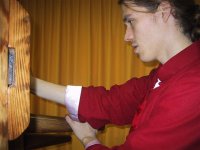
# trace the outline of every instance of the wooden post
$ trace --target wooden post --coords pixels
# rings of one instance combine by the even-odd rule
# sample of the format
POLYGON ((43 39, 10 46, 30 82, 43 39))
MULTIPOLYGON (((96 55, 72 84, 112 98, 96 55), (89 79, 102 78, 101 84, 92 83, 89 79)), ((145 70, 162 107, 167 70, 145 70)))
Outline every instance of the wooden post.
POLYGON ((30 94, 29 90, 30 80, 30 48, 30 22, 28 13, 22 7, 17 0, 0 0, 0 150, 4 150, 8 149, 8 141, 16 138, 20 136, 28 126, 30 119, 30 94), (9 66, 9 60, 8 47, 12 47, 14 50, 14 57, 15 59, 13 68, 9 66), (14 69, 13 70, 13 80, 10 86, 10 68, 14 69))
POLYGON ((9 15, 9 1, 7 0, 0 0, 0 150, 4 150, 8 149, 8 126, 7 105, 7 53, 8 37, 8 33, 9 15))
POLYGON ((26 11, 20 4, 17 0, 9 0, 10 15, 9 20, 9 47, 13 48, 15 52, 15 60, 13 70, 14 77, 12 85, 8 87, 8 136, 9 140, 11 140, 15 139, 21 135, 28 126, 29 125, 30 117, 30 61, 30 20, 29 15, 26 11))

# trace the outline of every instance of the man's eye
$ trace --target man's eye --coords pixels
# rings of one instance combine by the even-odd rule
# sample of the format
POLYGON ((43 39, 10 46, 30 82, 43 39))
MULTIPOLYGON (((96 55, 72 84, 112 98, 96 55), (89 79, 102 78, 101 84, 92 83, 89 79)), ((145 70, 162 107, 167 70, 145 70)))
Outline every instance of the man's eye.
POLYGON ((134 24, 134 20, 133 19, 126 21, 132 25, 134 24))

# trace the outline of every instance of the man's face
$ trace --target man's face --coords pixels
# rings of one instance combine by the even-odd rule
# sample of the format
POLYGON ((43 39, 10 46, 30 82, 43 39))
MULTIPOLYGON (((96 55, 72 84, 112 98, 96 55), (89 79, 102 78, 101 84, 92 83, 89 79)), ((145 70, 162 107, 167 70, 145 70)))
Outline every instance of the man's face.
POLYGON ((163 53, 161 52, 162 48, 163 34, 163 28, 161 27, 160 20, 160 16, 161 14, 156 13, 158 12, 152 13, 148 12, 147 8, 137 6, 130 3, 130 7, 129 7, 122 5, 122 7, 124 22, 126 26, 125 41, 130 42, 131 42, 133 49, 134 47, 134 52, 138 55, 139 55, 140 59, 145 62, 148 62, 159 59, 157 58, 163 53))

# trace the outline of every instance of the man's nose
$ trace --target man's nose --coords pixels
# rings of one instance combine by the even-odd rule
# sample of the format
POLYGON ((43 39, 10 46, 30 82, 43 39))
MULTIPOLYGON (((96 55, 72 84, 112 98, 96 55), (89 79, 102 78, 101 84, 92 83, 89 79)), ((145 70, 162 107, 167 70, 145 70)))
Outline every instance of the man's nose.
POLYGON ((126 30, 125 34, 124 39, 126 42, 130 42, 133 41, 133 37, 134 38, 132 29, 129 27, 127 27, 126 30))

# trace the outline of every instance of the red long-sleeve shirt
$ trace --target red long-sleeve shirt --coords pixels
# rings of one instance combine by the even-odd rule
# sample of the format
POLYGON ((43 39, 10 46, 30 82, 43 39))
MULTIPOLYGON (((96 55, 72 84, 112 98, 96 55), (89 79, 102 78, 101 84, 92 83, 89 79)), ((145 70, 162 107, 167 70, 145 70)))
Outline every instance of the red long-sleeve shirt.
POLYGON ((163 65, 159 66, 156 70, 152 71, 149 76, 147 76, 140 78, 133 78, 122 85, 113 85, 110 90, 107 90, 103 87, 83 87, 81 93, 80 102, 78 112, 79 120, 89 122, 93 127, 98 128, 102 127, 107 124, 111 124, 124 125, 131 124, 132 126, 124 144, 111 148, 106 147, 100 144, 92 145, 86 150, 165 150, 200 150, 200 42, 195 42, 175 56, 163 65), (158 83, 158 78, 161 82, 158 83))

